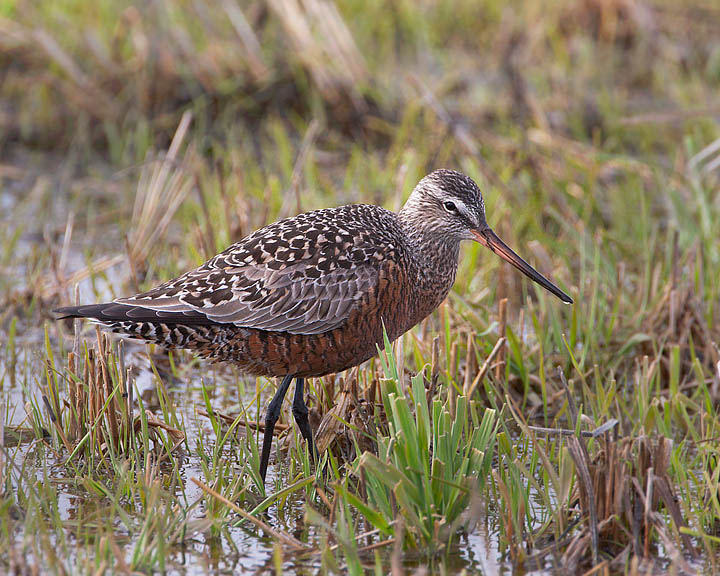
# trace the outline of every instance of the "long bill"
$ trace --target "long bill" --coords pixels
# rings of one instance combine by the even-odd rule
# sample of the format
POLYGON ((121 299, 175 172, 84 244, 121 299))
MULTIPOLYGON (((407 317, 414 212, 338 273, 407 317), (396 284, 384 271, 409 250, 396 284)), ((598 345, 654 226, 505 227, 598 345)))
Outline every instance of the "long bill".
POLYGON ((489 227, 481 231, 474 230, 473 235, 478 243, 486 247, 521 271, 532 280, 540 285, 558 297, 565 303, 572 304, 573 302, 572 298, 554 284, 547 279, 517 254, 496 235, 489 227))

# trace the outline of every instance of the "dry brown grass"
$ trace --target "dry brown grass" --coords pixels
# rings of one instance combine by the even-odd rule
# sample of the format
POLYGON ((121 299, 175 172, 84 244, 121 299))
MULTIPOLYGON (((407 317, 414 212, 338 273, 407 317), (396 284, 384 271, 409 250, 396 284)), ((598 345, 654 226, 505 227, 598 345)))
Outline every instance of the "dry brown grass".
POLYGON ((73 349, 67 356, 67 365, 64 373, 58 373, 48 358, 46 381, 48 386, 42 397, 52 423, 71 459, 92 453, 101 458, 111 450, 114 455, 130 454, 134 446, 139 445, 147 432, 160 460, 165 458, 162 434, 166 434, 172 453, 185 442, 185 434, 180 430, 169 425, 149 409, 145 409, 143 415, 134 415, 135 407, 133 369, 125 364, 124 349, 121 341, 113 351, 109 335, 97 329, 95 347, 89 348, 82 343, 79 330, 80 321, 74 320, 75 330, 73 349), (65 393, 61 395, 59 387, 60 379, 64 380, 65 393))

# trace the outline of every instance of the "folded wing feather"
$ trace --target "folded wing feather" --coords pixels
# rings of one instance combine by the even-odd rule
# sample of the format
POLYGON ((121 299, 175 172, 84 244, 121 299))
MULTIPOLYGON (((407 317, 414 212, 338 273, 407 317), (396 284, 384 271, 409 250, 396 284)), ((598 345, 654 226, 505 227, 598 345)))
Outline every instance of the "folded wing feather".
POLYGON ((307 260, 291 262, 279 269, 271 269, 264 263, 253 262, 246 265, 222 266, 224 260, 215 258, 201 267, 145 293, 131 297, 117 299, 116 303, 137 306, 153 311, 158 318, 177 319, 190 315, 204 315, 210 322, 230 323, 243 327, 300 334, 317 334, 335 329, 345 322, 360 299, 375 289, 378 281, 378 269, 365 261, 355 261, 351 267, 333 269, 317 274, 317 255, 323 255, 321 250, 307 260))

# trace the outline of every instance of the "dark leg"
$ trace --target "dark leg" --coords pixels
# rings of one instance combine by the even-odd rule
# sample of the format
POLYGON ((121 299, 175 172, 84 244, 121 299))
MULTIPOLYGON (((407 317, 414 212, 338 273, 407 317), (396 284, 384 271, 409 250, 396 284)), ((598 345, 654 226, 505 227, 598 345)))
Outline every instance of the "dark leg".
POLYGON ((317 451, 313 440, 311 428, 308 419, 308 411, 304 399, 304 378, 297 378, 292 409, 295 420, 303 437, 308 443, 311 460, 314 461, 317 451))
POLYGON ((262 451, 260 465, 260 474, 263 481, 265 481, 270 452, 273 436, 274 427, 279 417, 283 401, 293 377, 287 374, 283 379, 268 407, 265 418, 265 426, 262 451))

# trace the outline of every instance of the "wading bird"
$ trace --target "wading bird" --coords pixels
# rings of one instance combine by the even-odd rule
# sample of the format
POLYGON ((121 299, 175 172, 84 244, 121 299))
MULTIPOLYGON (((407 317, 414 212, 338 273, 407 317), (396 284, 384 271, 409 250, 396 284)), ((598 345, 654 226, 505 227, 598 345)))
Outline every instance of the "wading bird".
POLYGON ((170 348, 186 348, 212 360, 234 362, 246 373, 283 378, 267 410, 260 467, 261 478, 265 479, 275 423, 292 379, 296 381, 292 412, 312 456, 316 455, 303 392, 304 379, 342 371, 372 358, 383 343, 383 325, 390 340, 396 339, 430 314, 445 299, 455 280, 461 241, 474 240, 493 251, 564 302, 574 301, 517 255, 487 225, 482 194, 473 179, 452 170, 438 170, 421 179, 400 211, 396 213, 374 205, 350 205, 308 212, 263 227, 191 271, 146 292, 107 303, 59 308, 60 317, 88 317, 119 333, 170 348))

